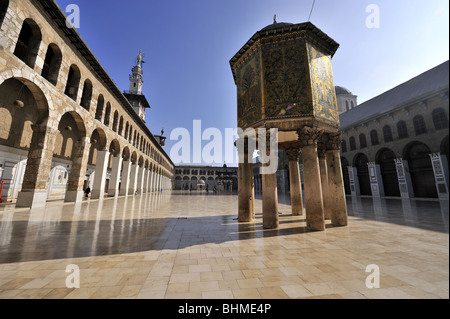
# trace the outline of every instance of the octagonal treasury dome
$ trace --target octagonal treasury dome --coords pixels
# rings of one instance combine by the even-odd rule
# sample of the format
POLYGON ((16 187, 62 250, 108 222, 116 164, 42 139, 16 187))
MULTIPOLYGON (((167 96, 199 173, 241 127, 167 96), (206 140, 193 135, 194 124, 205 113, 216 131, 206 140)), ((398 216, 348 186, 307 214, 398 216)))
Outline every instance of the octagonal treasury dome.
POLYGON ((353 95, 351 91, 343 87, 339 86, 335 86, 335 89, 336 95, 346 94, 349 95, 353 95))

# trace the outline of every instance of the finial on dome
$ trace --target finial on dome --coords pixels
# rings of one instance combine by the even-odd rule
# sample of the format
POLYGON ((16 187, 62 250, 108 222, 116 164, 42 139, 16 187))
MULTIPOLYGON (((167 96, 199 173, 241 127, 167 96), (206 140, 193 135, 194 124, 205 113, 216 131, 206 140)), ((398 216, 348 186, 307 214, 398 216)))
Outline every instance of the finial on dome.
POLYGON ((273 23, 276 24, 277 23, 276 18, 276 13, 273 18, 273 23))

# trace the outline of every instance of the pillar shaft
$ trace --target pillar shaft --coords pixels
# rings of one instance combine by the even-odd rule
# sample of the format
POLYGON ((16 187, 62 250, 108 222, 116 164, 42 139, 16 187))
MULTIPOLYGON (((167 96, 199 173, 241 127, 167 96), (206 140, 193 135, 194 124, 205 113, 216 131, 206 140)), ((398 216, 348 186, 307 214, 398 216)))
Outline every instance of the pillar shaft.
POLYGON ((331 219, 331 212, 330 203, 331 203, 328 182, 329 184, 328 175, 327 163, 325 155, 327 149, 325 143, 319 141, 317 150, 318 152, 319 165, 320 171, 321 181, 323 200, 324 213, 325 219, 331 219))
POLYGON ((285 150, 289 160, 289 169, 290 189, 291 205, 292 215, 303 215, 304 211, 302 189, 301 185, 299 164, 300 148, 291 148, 285 150))
POLYGON ((342 139, 342 133, 334 133, 328 135, 328 139, 326 157, 328 176, 328 184, 330 196, 330 203, 331 221, 334 226, 344 226, 348 225, 347 208, 345 190, 341 164, 340 150, 342 139))
POLYGON ((271 174, 262 174, 262 198, 263 220, 263 228, 272 229, 278 228, 279 224, 278 203, 277 188, 277 184, 276 173, 271 174))
POLYGON ((37 207, 44 207, 47 199, 47 189, 48 177, 50 174, 53 155, 53 151, 57 135, 57 131, 46 126, 32 125, 33 133, 24 176, 22 184, 22 189, 18 196, 16 207, 28 207, 32 208, 37 207))
POLYGON ((105 192, 106 176, 109 157, 110 152, 106 150, 102 150, 97 152, 96 166, 91 198, 94 199, 102 198, 105 192))
POLYGON ((134 162, 131 166, 130 175, 130 182, 128 190, 128 195, 135 195, 137 187, 138 166, 136 163, 135 164, 134 162))
POLYGON ((130 177, 131 165, 131 161, 127 160, 128 161, 123 161, 123 165, 121 177, 121 181, 120 192, 119 191, 120 196, 127 196, 130 183, 130 177))
POLYGON ((108 195, 110 196, 114 196, 118 195, 119 191, 120 173, 120 169, 122 164, 123 158, 119 155, 116 156, 112 158, 112 166, 110 183, 109 184, 108 195))
POLYGON ((304 127, 303 129, 298 131, 299 139, 302 145, 302 154, 304 169, 305 193, 305 203, 307 228, 310 230, 325 230, 325 220, 323 204, 323 199, 319 163, 317 149, 317 143, 321 137, 322 131, 316 128, 304 127))
POLYGON ((71 171, 68 179, 67 192, 66 190, 65 201, 68 202, 76 202, 81 201, 84 193, 83 190, 83 186, 85 178, 88 159, 89 154, 90 142, 88 142, 87 138, 82 138, 81 141, 76 142, 74 150, 71 171))

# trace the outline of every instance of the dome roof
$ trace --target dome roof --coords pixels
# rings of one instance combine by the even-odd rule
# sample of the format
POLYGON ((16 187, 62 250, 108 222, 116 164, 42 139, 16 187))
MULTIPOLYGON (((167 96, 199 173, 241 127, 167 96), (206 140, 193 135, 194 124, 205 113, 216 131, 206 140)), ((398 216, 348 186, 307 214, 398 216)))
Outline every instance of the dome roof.
POLYGON ((270 30, 282 28, 293 25, 293 23, 280 22, 279 24, 278 22, 269 25, 260 30, 261 31, 268 31, 270 30))
POLYGON ((335 89, 336 95, 344 94, 353 95, 351 91, 343 87, 339 86, 335 86, 335 89))

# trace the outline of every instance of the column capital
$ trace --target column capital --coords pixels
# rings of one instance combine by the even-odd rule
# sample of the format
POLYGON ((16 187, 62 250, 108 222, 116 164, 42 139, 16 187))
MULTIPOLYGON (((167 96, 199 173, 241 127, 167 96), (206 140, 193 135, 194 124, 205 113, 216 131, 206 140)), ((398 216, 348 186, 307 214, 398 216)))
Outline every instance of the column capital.
POLYGON ((322 134, 323 134, 323 130, 319 129, 320 128, 306 126, 297 131, 298 137, 298 139, 301 145, 301 147, 309 146, 313 146, 317 145, 317 144, 320 139, 322 134))
POLYGON ((341 148, 342 142, 342 132, 337 132, 333 133, 328 133, 327 136, 328 137, 327 139, 326 146, 328 150, 338 150, 338 152, 341 148))
POLYGON ((298 162, 300 157, 301 152, 300 148, 290 147, 292 148, 289 148, 285 149, 285 152, 288 158, 289 162, 294 161, 298 162))
POLYGON ((321 141, 320 140, 317 144, 317 150, 319 159, 320 158, 325 158, 325 154, 328 149, 327 148, 327 144, 321 141))

